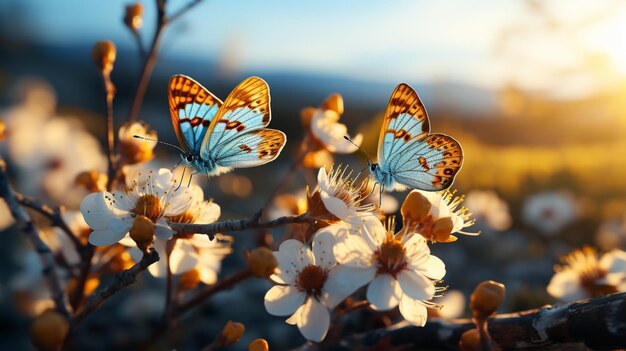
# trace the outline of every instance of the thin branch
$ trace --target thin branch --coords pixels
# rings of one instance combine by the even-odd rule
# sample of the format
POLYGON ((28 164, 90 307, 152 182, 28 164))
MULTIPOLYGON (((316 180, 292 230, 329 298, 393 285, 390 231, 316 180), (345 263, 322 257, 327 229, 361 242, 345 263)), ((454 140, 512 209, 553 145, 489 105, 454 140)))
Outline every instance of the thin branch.
POLYGON ((188 233, 207 234, 211 240, 213 239, 216 233, 221 233, 254 229, 259 229, 276 227, 288 224, 297 223, 310 223, 315 222, 316 218, 310 217, 308 213, 306 213, 296 216, 291 216, 281 217, 271 221, 265 222, 260 222, 261 211, 251 218, 235 220, 230 220, 208 224, 169 223, 171 228, 179 233, 187 234, 188 233))
POLYGON ((73 309, 77 310, 83 300, 84 296, 85 286, 87 282, 91 268, 92 261, 95 250, 95 246, 88 243, 80 252, 81 259, 80 268, 80 272, 77 281, 76 287, 72 293, 70 297, 70 303, 73 309))
MULTIPOLYGON (((561 305, 549 306, 522 312, 498 315, 488 321, 488 331, 495 344, 506 350, 587 349, 620 349, 626 345, 626 291, 587 300, 583 300, 561 305)), ((469 319, 447 321, 436 319, 429 319, 424 327, 412 326, 405 322, 389 327, 347 337, 327 350, 372 349, 378 345, 408 346, 413 348, 457 350, 461 333, 476 327, 469 319)), ((306 344, 298 350, 316 350, 316 345, 306 344)))
POLYGON ((157 24, 148 55, 145 58, 143 67, 135 93, 132 105, 128 117, 128 121, 132 122, 136 121, 154 68, 157 58, 163 31, 169 22, 165 10, 166 0, 156 0, 157 8, 157 24))
POLYGON ((247 268, 245 268, 240 271, 217 282, 216 284, 209 286, 189 300, 179 306, 174 316, 180 316, 203 302, 215 293, 231 288, 238 283, 253 276, 253 273, 247 268))
POLYGON ((54 256, 49 248, 41 238, 29 215, 20 204, 15 195, 15 193, 10 184, 6 170, 6 162, 0 157, 0 197, 5 199, 11 213, 20 229, 24 232, 35 248, 41 259, 43 268, 43 273, 49 283, 53 299, 55 303, 57 311, 67 317, 69 317, 69 313, 67 309, 65 294, 55 268, 54 256))
POLYGON ((82 250, 83 245, 70 228, 62 217, 62 212, 60 207, 52 207, 42 203, 39 201, 26 196, 18 192, 14 192, 14 196, 21 205, 32 209, 48 218, 51 222, 51 225, 60 228, 70 239, 78 251, 82 250))
POLYGON ((170 23, 174 22, 175 20, 179 18, 194 7, 203 1, 204 0, 192 0, 182 8, 178 11, 170 16, 170 23))
POLYGON ((140 60, 145 60, 146 56, 146 49, 142 42, 140 32, 136 29, 132 28, 131 31, 135 40, 137 43, 138 48, 140 57, 140 60))
POLYGON ((88 301, 86 305, 77 312, 73 319, 73 323, 76 324, 82 320, 83 318, 96 309, 108 299, 119 291, 132 284, 137 280, 137 276, 151 265, 159 260, 159 255, 154 248, 150 248, 147 253, 145 253, 140 261, 130 268, 117 274, 113 283, 112 283, 95 297, 88 301))
POLYGON ((114 147, 114 134, 113 111, 113 101, 116 89, 110 78, 110 71, 102 71, 102 75, 105 91, 106 113, 107 148, 106 149, 108 164, 108 174, 107 189, 111 190, 114 181, 116 177, 115 164, 116 166, 116 159, 114 147))

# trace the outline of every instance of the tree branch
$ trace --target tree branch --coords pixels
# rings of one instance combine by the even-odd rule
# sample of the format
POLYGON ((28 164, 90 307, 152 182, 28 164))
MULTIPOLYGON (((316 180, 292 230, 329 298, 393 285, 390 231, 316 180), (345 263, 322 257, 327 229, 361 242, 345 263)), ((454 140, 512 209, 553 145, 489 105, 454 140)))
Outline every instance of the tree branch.
POLYGON ((51 225, 60 228, 69 238, 73 243, 77 250, 79 251, 83 248, 82 244, 62 217, 62 212, 60 207, 52 207, 42 203, 39 201, 26 196, 17 192, 13 192, 16 199, 21 205, 32 209, 48 218, 51 221, 51 225))
POLYGON ((112 283, 104 290, 96 296, 87 302, 87 304, 77 312, 73 319, 73 323, 75 324, 79 322, 87 315, 97 308, 109 298, 124 288, 134 283, 140 273, 144 271, 152 264, 159 260, 159 255, 154 248, 150 248, 148 252, 144 254, 140 262, 137 263, 130 268, 117 274, 113 283, 112 283))
POLYGON ((308 213, 305 213, 297 216, 281 217, 271 221, 265 222, 260 222, 260 211, 251 218, 235 220, 230 220, 208 224, 169 223, 171 228, 179 233, 186 234, 192 233, 203 234, 207 234, 211 240, 213 239, 216 233, 221 233, 254 229, 259 229, 276 227, 288 224, 297 223, 310 223, 315 222, 316 218, 310 217, 308 213))
POLYGON ((43 272, 49 283, 53 299, 55 303, 57 311, 67 317, 69 317, 69 313, 67 309, 65 294, 56 271, 54 257, 53 253, 41 238, 28 213, 21 207, 9 182, 8 176, 6 172, 6 162, 0 157, 0 197, 4 198, 17 224, 31 242, 42 260, 43 272))
MULTIPOLYGON (((626 345, 626 291, 587 300, 583 300, 561 305, 549 306, 527 311, 498 315, 489 320, 488 329, 494 342, 503 349, 510 350, 583 349, 587 348, 598 349, 620 349, 626 345)), ((404 322, 389 327, 347 337, 337 344, 328 348, 330 350, 372 349, 381 345, 403 346, 424 348, 457 350, 461 333, 476 327, 469 319, 446 321, 438 319, 430 319, 424 327, 416 327, 404 322)), ((317 344, 306 344, 298 350, 317 350, 317 344)))

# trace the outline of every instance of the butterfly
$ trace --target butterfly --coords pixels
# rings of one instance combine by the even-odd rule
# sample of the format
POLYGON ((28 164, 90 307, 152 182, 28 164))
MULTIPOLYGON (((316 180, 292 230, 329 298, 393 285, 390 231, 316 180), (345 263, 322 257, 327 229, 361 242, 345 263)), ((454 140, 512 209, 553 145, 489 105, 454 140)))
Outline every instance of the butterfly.
POLYGON ((403 190, 408 187, 428 191, 444 190, 451 186, 463 163, 463 152, 459 143, 453 138, 444 134, 430 134, 430 125, 426 110, 415 91, 409 85, 402 83, 396 87, 391 96, 385 113, 380 133, 377 155, 379 163, 367 162, 371 175, 380 186, 381 193, 385 190, 403 190))
POLYGON ((168 94, 171 117, 175 132, 183 152, 181 156, 183 163, 208 176, 213 176, 228 172, 235 168, 242 168, 258 166, 272 161, 278 157, 287 139, 282 131, 265 128, 271 120, 269 87, 265 81, 257 77, 247 78, 236 87, 223 102, 196 81, 186 75, 175 75, 170 79, 168 94))

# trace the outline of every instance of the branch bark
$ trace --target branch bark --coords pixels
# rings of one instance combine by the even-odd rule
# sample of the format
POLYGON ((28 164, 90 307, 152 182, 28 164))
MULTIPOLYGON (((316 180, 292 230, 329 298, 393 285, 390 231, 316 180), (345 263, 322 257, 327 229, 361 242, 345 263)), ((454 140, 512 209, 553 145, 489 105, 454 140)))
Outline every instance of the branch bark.
POLYGON ((260 222, 261 211, 250 218, 235 220, 230 220, 208 224, 168 223, 171 228, 179 233, 186 234, 192 233, 201 234, 207 234, 211 240, 213 239, 216 233, 221 233, 254 229, 270 228, 295 223, 313 223, 317 218, 310 217, 308 213, 305 213, 297 216, 285 217, 281 217, 271 221, 265 222, 260 222))
POLYGON ((137 276, 151 265, 159 260, 159 255, 154 248, 150 248, 148 252, 144 254, 140 262, 137 263, 130 268, 117 274, 113 283, 112 283, 104 290, 96 296, 87 302, 87 304, 76 313, 73 319, 73 323, 75 324, 79 322, 87 315, 97 308, 109 298, 124 288, 132 284, 137 280, 137 276))
MULTIPOLYGON (((494 343, 506 350, 619 349, 626 345, 626 291, 587 300, 583 300, 561 305, 542 307, 534 310, 498 315, 489 320, 488 328, 494 343)), ((446 321, 438 319, 430 319, 424 327, 412 326, 405 322, 389 327, 347 337, 337 344, 326 349, 336 351, 357 349, 368 350, 383 345, 404 346, 413 348, 457 350, 461 333, 476 327, 469 319, 446 321)), ((318 350, 318 344, 306 344, 298 350, 318 350)))
POLYGON ((0 197, 5 199, 12 215, 16 221, 18 226, 25 234, 34 247, 41 259, 43 268, 43 273, 49 283, 51 292, 57 311, 69 318, 69 314, 66 303, 66 297, 55 268, 54 256, 52 252, 41 238, 29 215, 20 204, 9 182, 8 176, 6 172, 6 162, 0 157, 0 197))

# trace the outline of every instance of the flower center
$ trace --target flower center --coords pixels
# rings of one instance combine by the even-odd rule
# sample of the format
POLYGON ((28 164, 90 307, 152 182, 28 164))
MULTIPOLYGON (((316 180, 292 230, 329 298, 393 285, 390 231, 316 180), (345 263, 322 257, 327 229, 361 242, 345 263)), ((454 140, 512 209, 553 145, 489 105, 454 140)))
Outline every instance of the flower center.
POLYGON ((154 195, 150 194, 146 194, 141 196, 136 202, 135 215, 142 215, 147 217, 153 221, 153 223, 157 221, 161 214, 161 209, 160 202, 159 198, 154 195))
POLYGON ((321 267, 314 265, 308 265, 299 273, 296 279, 296 286, 299 290, 304 291, 309 295, 317 297, 321 296, 321 291, 328 276, 327 272, 324 271, 321 267))
POLYGON ((375 253, 378 261, 378 272, 389 274, 395 277, 397 273, 406 267, 405 252, 406 251, 402 243, 394 238, 388 238, 381 246, 379 250, 375 253))

